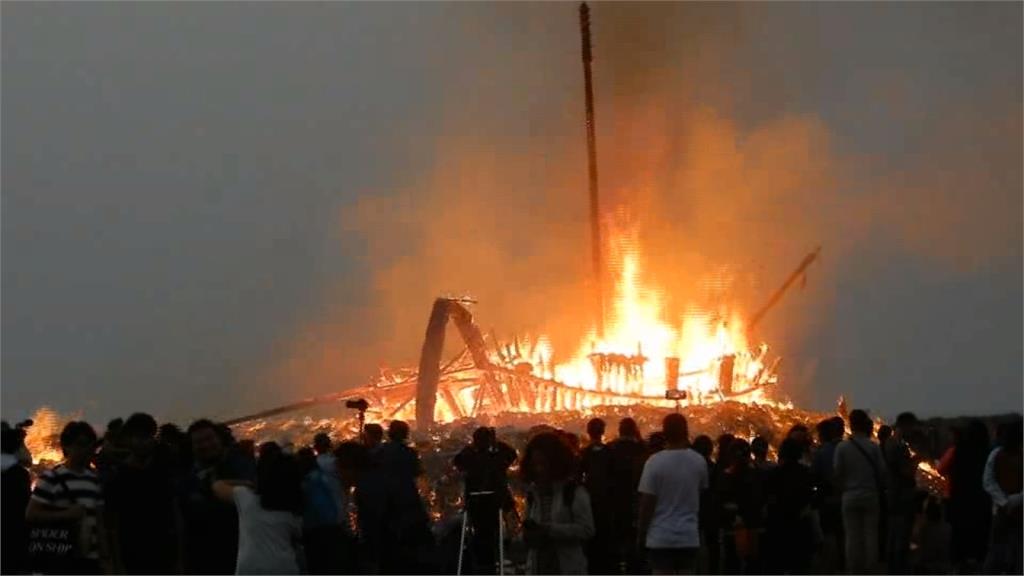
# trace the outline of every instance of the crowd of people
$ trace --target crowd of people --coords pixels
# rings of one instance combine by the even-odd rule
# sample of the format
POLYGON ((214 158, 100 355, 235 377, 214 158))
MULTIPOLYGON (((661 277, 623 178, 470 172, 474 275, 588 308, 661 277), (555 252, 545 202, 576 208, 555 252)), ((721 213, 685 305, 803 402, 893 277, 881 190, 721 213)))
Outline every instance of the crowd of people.
POLYGON ((530 574, 977 573, 1022 573, 1022 421, 999 425, 994 442, 986 425, 976 420, 956 432, 953 444, 936 464, 947 481, 945 494, 928 494, 914 479, 920 459, 913 447, 920 422, 909 412, 877 430, 865 410, 852 410, 849 415, 792 427, 773 449, 767 438, 690 436, 685 415, 666 414, 661 428, 645 438, 632 418, 619 420, 616 439, 606 443, 606 422, 596 418, 587 423, 586 438, 550 427, 532 434, 521 451, 498 438, 493 428, 480 427, 450 464, 463 480, 461 521, 445 524, 433 520, 417 481, 424 471, 404 421, 367 425, 357 438, 339 441, 319 433, 307 448, 234 439, 230 427, 197 419, 185 431, 141 413, 110 422, 102 437, 85 421, 68 422, 59 436, 65 460, 50 469, 35 470, 24 443, 26 424, 2 427, 2 573, 147 574, 393 574, 526 572, 530 574))

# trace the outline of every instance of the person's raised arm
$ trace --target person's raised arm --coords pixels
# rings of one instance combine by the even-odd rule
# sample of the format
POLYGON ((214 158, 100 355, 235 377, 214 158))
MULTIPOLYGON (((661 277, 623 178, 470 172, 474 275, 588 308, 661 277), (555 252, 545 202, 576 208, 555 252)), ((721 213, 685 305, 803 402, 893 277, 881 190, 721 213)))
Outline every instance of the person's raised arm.
POLYGON ((948 479, 952 475, 953 464, 955 457, 955 446, 950 446, 943 454, 938 463, 937 470, 941 476, 948 479))
POLYGON ((218 480, 213 482, 211 489, 214 496, 219 500, 233 504, 236 502, 235 493, 235 489, 239 487, 251 487, 251 483, 239 480, 218 480))
POLYGON ((998 483, 996 479, 994 470, 996 457, 1002 448, 997 447, 991 451, 986 461, 983 474, 982 482, 984 490, 990 495, 992 502, 997 508, 1001 508, 1007 504, 1008 500, 1007 496, 998 483))

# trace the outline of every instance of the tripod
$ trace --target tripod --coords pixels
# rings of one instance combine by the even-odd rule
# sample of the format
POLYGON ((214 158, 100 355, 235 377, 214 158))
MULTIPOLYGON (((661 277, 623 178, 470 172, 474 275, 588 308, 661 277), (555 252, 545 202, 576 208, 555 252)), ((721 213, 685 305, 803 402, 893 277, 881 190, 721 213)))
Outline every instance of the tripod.
MULTIPOLYGON (((461 531, 459 553, 457 569, 457 575, 461 576, 466 545, 466 538, 470 515, 469 510, 468 501, 466 506, 464 506, 461 531)), ((504 576, 504 525, 502 511, 502 506, 497 506, 498 538, 498 576, 504 576)), ((493 491, 478 491, 468 493, 469 497, 493 496, 497 493, 493 491)))

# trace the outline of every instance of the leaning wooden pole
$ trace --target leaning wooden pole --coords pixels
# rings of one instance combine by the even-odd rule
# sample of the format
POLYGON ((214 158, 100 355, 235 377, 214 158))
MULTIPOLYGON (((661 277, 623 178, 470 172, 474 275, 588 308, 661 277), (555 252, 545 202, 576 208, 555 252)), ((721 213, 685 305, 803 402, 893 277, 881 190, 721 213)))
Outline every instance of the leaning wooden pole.
POLYGON ((582 3, 579 8, 583 66, 585 84, 586 128, 588 151, 588 164, 592 257, 596 299, 595 309, 596 324, 599 338, 604 336, 604 277, 602 261, 602 240, 601 236, 595 125, 594 114, 594 102, 591 65, 592 60, 589 9, 586 3, 582 3))
POLYGON ((819 257, 821 250, 821 246, 817 246, 815 250, 808 254, 786 280, 772 295, 769 299, 751 318, 748 324, 747 329, 748 333, 752 332, 768 312, 778 303, 789 288, 800 278, 805 274, 808 267, 819 257))

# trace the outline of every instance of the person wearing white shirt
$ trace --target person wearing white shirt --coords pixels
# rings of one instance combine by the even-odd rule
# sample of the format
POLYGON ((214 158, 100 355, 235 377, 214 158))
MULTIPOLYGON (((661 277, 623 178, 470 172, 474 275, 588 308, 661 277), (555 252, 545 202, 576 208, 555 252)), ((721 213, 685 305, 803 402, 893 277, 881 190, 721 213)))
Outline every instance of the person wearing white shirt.
POLYGON ((663 432, 666 443, 665 449, 651 456, 644 465, 638 489, 640 495, 638 519, 638 547, 647 549, 648 560, 654 574, 694 574, 700 539, 699 529, 700 493, 710 485, 706 459, 689 447, 687 422, 683 414, 675 413, 666 416, 663 422, 663 432))

